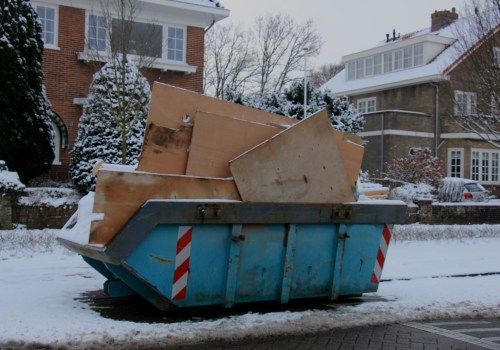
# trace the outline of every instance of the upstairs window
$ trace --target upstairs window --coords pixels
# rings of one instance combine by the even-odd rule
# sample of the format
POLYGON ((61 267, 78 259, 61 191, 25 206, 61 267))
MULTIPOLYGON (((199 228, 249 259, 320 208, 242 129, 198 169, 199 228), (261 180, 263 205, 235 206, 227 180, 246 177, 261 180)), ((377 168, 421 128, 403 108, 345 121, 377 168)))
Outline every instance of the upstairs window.
POLYGON ((498 67, 500 67, 500 47, 493 47, 493 59, 494 59, 493 63, 498 67))
POLYGON ((418 66, 423 65, 423 44, 417 44, 413 46, 413 66, 418 66))
POLYGON ((477 98, 475 93, 471 92, 455 91, 455 104, 454 111, 456 116, 461 116, 476 115, 477 113, 476 104, 477 106, 477 98))
POLYGON ((164 24, 154 24, 136 21, 124 21, 114 18, 110 20, 101 15, 89 14, 87 18, 87 48, 91 53, 96 51, 106 55, 112 52, 127 53, 133 55, 158 59, 161 61, 174 61, 177 63, 185 61, 186 44, 186 31, 184 27, 171 26, 164 24))
POLYGON ((369 98, 359 99, 357 102, 357 106, 358 112, 363 114, 373 112, 377 111, 376 110, 376 99, 375 97, 371 97, 369 98))
POLYGON ((423 44, 421 43, 404 47, 404 48, 376 54, 346 62, 347 68, 346 80, 352 80, 384 74, 424 65, 423 44))
POLYGON ((184 61, 184 29, 177 27, 168 27, 168 35, 167 56, 168 60, 180 61, 184 61))
POLYGON ((42 5, 36 5, 36 11, 40 22, 42 27, 42 38, 44 42, 45 46, 53 47, 57 47, 57 12, 55 7, 53 7, 42 5))
POLYGON ((102 52, 105 52, 107 47, 106 40, 106 31, 107 33, 106 25, 106 21, 104 16, 93 15, 89 15, 88 20, 87 45, 89 49, 102 52))
POLYGON ((394 52, 394 63, 393 70, 401 70, 403 67, 403 50, 398 50, 394 52))
POLYGON ((118 19, 113 19, 112 23, 111 39, 113 51, 120 52, 126 51, 129 54, 158 58, 162 58, 162 35, 163 27, 160 25, 130 21, 126 21, 124 22, 118 19), (128 38, 123 36, 124 29, 128 38))

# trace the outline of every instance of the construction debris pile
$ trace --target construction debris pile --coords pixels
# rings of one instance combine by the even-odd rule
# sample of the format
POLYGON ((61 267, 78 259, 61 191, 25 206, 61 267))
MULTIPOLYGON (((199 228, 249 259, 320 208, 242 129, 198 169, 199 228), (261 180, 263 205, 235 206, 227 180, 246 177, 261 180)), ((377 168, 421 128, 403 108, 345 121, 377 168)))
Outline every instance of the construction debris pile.
POLYGON ((103 220, 93 221, 91 226, 90 243, 107 244, 135 213, 143 203, 150 199, 213 199, 275 203, 342 203, 356 201, 355 188, 364 150, 360 138, 332 129, 327 112, 323 110, 302 121, 220 100, 163 84, 155 83, 146 127, 142 151, 137 168, 104 165, 98 169, 93 212, 103 214, 103 220))

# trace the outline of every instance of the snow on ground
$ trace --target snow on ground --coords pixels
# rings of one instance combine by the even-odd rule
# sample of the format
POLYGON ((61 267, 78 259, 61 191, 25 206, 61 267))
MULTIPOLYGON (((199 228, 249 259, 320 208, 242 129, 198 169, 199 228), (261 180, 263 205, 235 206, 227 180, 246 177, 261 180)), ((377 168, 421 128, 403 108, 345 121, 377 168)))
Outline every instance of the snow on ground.
POLYGON ((101 289, 104 279, 78 256, 57 245, 54 241, 57 230, 30 231, 20 228, 10 231, 0 231, 0 347, 26 347, 50 345, 56 347, 110 349, 130 348, 137 344, 155 347, 218 339, 240 339, 244 337, 317 331, 335 328, 451 317, 473 316, 500 317, 500 275, 489 275, 473 277, 443 277, 471 273, 500 272, 500 225, 452 226, 407 225, 394 227, 394 239, 389 250, 382 279, 389 280, 380 285, 378 292, 369 295, 379 297, 387 301, 368 302, 355 305, 339 304, 332 309, 244 314, 214 320, 180 322, 171 324, 148 324, 106 319, 83 303, 75 299, 85 292, 101 289))

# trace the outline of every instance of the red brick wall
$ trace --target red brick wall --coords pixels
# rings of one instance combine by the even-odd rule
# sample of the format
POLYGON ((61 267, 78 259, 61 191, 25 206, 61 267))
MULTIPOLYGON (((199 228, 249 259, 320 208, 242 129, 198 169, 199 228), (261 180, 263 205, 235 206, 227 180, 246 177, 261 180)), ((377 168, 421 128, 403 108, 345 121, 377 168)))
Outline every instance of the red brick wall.
MULTIPOLYGON (((70 158, 69 152, 73 147, 77 132, 79 119, 82 113, 82 106, 73 104, 73 98, 86 96, 91 82, 93 73, 98 69, 96 64, 79 61, 76 55, 84 50, 85 40, 85 10, 64 6, 59 6, 59 29, 58 44, 59 50, 51 49, 44 49, 43 61, 44 79, 48 97, 54 110, 65 122, 68 132, 68 147, 61 150, 60 159, 62 164, 53 166, 46 176, 52 180, 65 181, 69 180, 68 169, 70 158)), ((149 82, 158 81, 202 93, 203 83, 204 28, 187 27, 187 64, 197 66, 197 72, 190 74, 180 72, 152 70, 146 73, 149 82)))

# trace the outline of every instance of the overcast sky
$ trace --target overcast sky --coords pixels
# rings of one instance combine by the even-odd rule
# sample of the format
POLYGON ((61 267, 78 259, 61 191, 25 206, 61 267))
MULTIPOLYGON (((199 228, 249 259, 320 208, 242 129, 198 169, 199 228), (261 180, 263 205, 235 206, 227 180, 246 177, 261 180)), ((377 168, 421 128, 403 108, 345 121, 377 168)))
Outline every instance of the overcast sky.
POLYGON ((221 0, 222 5, 231 11, 229 21, 242 22, 248 25, 253 23, 254 19, 267 13, 274 14, 280 13, 287 14, 299 22, 304 22, 311 17, 314 21, 316 28, 323 38, 324 43, 320 55, 310 61, 316 66, 327 63, 339 63, 342 56, 371 48, 378 42, 385 39, 386 33, 392 33, 393 29, 402 34, 430 27, 430 14, 436 10, 451 10, 454 6, 461 15, 465 0, 306 0, 221 0))

